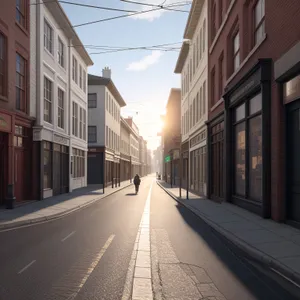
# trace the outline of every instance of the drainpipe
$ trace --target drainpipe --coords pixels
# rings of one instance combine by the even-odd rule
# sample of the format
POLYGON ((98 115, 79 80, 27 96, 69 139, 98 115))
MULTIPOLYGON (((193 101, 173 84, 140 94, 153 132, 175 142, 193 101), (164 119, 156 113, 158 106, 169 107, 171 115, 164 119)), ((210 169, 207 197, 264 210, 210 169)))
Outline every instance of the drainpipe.
MULTIPOLYGON (((70 139, 69 140, 69 192, 72 192, 72 172, 71 174, 72 168, 71 169, 72 162, 72 138, 71 134, 72 134, 71 128, 72 124, 72 113, 71 115, 72 110, 71 91, 71 77, 72 75, 71 70, 72 72, 71 63, 71 39, 68 39, 68 86, 68 104, 69 108, 67 112, 68 114, 68 134, 70 139)), ((74 169, 74 161, 73 163, 73 171, 74 169)))

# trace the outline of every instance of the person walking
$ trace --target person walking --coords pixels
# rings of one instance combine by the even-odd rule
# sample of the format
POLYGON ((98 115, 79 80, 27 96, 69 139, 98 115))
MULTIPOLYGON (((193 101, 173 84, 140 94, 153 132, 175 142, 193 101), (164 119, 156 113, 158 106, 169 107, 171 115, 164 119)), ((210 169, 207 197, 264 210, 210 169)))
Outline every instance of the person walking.
POLYGON ((140 177, 137 173, 134 178, 135 191, 137 195, 138 194, 139 188, 141 181, 140 177))

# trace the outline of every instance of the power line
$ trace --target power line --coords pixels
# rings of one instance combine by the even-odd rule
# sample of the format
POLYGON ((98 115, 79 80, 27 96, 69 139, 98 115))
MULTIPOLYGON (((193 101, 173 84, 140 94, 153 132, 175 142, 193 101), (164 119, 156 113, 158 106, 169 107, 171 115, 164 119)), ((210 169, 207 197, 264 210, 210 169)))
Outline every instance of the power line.
POLYGON ((120 9, 116 8, 99 6, 86 4, 80 3, 76 3, 71 1, 59 0, 48 0, 50 1, 32 3, 29 5, 40 5, 48 3, 53 3, 58 2, 64 4, 77 6, 89 8, 112 11, 123 12, 132 13, 137 12, 139 11, 134 10, 130 10, 120 9))
POLYGON ((90 55, 105 54, 109 53, 113 53, 127 51, 140 50, 157 51, 170 52, 174 51, 175 52, 179 52, 179 49, 172 49, 156 48, 150 49, 152 48, 130 48, 128 49, 122 49, 114 50, 110 50, 99 52, 93 52, 88 54, 90 55))
POLYGON ((171 8, 169 7, 174 7, 174 4, 171 4, 167 6, 156 4, 152 4, 135 1, 127 0, 121 0, 119 1, 124 2, 132 4, 136 4, 146 6, 155 7, 160 8, 164 10, 173 11, 189 13, 189 11, 177 9, 171 8))

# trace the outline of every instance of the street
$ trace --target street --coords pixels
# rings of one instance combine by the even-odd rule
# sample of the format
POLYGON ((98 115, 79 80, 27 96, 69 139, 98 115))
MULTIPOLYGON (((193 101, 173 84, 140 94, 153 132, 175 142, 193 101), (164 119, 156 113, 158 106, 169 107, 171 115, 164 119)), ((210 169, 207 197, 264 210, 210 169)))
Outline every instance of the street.
POLYGON ((96 202, 92 205, 60 219, 36 225, 0 232, 1 245, 0 250, 0 300, 83 299, 124 299, 124 288, 128 282, 128 271, 136 239, 147 198, 150 192, 150 212, 151 266, 153 295, 155 299, 229 299, 233 300, 248 299, 295 299, 268 277, 259 273, 225 243, 202 221, 186 208, 179 205, 156 184, 154 177, 142 178, 139 194, 134 195, 134 187, 130 186, 96 202))

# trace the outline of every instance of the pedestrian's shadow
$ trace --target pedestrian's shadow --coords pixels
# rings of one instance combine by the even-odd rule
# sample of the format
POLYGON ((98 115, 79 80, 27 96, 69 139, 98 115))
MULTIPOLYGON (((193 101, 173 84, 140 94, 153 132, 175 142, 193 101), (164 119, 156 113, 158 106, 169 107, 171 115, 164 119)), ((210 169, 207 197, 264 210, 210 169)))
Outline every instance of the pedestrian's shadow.
POLYGON ((135 193, 130 193, 126 194, 126 196, 135 196, 137 194, 135 193))

